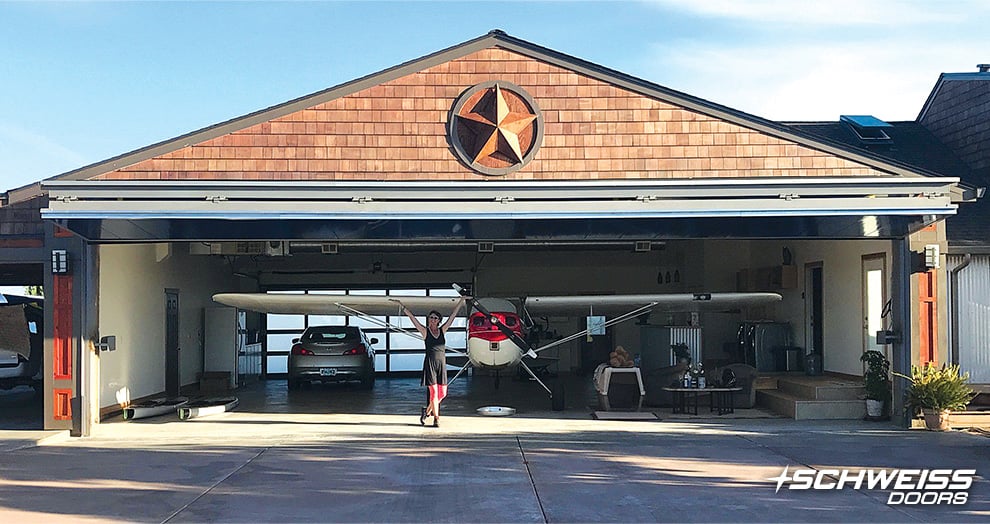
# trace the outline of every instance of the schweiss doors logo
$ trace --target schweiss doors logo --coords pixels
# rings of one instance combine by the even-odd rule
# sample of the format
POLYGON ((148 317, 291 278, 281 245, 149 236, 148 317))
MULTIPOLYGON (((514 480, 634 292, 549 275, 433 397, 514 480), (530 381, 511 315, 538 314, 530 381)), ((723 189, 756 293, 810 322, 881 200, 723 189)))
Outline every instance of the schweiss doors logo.
POLYGON ((864 488, 871 489, 890 490, 887 505, 937 505, 941 504, 956 505, 966 504, 968 497, 968 491, 976 474, 976 469, 934 469, 930 470, 906 469, 897 470, 873 469, 854 470, 842 469, 797 469, 790 473, 788 465, 781 475, 767 479, 776 482, 776 494, 785 484, 788 490, 840 490, 848 487, 857 490, 864 488))

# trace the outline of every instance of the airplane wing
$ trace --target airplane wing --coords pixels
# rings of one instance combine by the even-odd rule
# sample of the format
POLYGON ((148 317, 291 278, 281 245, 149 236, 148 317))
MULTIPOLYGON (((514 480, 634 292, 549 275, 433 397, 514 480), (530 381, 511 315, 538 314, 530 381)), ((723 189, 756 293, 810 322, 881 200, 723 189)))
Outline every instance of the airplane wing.
POLYGON ((657 294, 602 295, 547 296, 530 296, 525 299, 524 306, 531 315, 564 315, 568 314, 587 315, 591 314, 604 315, 623 314, 638 308, 653 305, 645 311, 680 312, 705 311, 734 311, 744 307, 768 305, 781 301, 783 297, 776 293, 759 293, 703 293, 657 294))
POLYGON ((425 316, 432 310, 437 310, 446 317, 457 302, 458 297, 418 297, 339 295, 307 294, 225 293, 213 295, 214 302, 246 310, 262 313, 328 315, 353 315, 356 311, 366 315, 404 315, 399 305, 399 301, 417 316, 425 316))

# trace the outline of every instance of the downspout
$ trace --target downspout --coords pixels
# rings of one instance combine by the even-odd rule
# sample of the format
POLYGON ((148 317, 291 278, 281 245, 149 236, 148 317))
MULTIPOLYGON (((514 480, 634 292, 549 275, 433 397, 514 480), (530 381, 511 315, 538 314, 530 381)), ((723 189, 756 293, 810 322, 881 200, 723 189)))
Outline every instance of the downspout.
POLYGON ((950 351, 950 363, 959 365, 959 312, 960 306, 958 292, 958 273, 967 267, 971 262, 972 254, 966 253, 961 264, 955 267, 949 272, 950 288, 950 305, 951 309, 950 326, 950 334, 951 338, 950 351))
MULTIPOLYGON (((911 376, 912 351, 913 339, 912 341, 911 264, 912 255, 907 238, 897 238, 892 241, 892 272, 891 301, 892 305, 891 326, 896 338, 892 346, 891 369, 893 373, 905 376, 911 376)), ((893 381, 892 420, 901 427, 910 428, 912 416, 905 408, 905 401, 908 380, 896 376, 893 381)))

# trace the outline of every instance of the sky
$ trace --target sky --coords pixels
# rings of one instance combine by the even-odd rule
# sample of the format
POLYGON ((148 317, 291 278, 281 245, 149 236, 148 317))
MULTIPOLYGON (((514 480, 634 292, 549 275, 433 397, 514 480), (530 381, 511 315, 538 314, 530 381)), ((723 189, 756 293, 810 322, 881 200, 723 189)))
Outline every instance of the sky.
POLYGON ((942 72, 975 72, 977 63, 990 63, 990 1, 936 0, 654 0, 599 2, 261 2, 0 2, 0 191, 16 188, 364 76, 501 29, 513 36, 751 114, 780 121, 837 120, 841 114, 871 114, 887 121, 914 120, 942 72))

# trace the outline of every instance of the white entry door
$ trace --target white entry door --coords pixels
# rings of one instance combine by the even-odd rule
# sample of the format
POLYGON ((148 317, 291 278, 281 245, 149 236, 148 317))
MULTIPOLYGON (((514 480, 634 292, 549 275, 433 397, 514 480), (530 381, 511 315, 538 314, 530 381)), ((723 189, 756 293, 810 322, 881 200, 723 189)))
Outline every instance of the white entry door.
POLYGON ((874 350, 883 352, 889 360, 890 356, 887 346, 877 344, 876 337, 876 332, 886 328, 889 312, 885 307, 887 300, 887 278, 885 265, 886 259, 885 253, 866 255, 862 257, 862 281, 863 351, 874 350))

